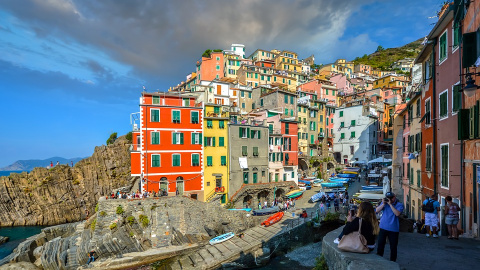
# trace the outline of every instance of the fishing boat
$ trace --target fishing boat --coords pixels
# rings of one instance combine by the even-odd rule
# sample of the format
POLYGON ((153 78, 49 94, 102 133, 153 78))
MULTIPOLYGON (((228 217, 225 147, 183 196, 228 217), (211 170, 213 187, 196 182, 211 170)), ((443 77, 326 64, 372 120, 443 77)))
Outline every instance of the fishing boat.
POLYGON ((317 180, 313 180, 313 184, 311 184, 315 187, 321 187, 321 183, 325 180, 321 179, 315 179, 317 180))
POLYGON ((315 194, 310 198, 312 199, 310 199, 312 203, 314 203, 320 200, 322 196, 326 195, 324 194, 326 193, 320 192, 315 194))
POLYGON ((383 193, 383 189, 363 189, 359 191, 362 193, 383 193))
POLYGON ((279 212, 280 210, 278 206, 274 206, 274 207, 265 208, 261 209, 253 210, 253 215, 260 216, 264 215, 268 215, 279 212))
POLYGON ((270 226, 276 223, 282 219, 284 215, 284 212, 278 212, 267 219, 260 224, 263 225, 266 227, 270 226))
POLYGON ((359 176, 356 174, 342 173, 344 174, 337 174, 337 177, 344 178, 355 178, 359 176))
POLYGON ((321 183, 321 186, 324 188, 330 188, 343 187, 344 185, 344 183, 340 182, 324 182, 326 183, 321 183))
POLYGON ((242 208, 240 209, 229 209, 227 210, 236 211, 245 211, 249 212, 253 210, 250 208, 242 208))
POLYGON ((286 196, 288 197, 286 198, 295 199, 299 197, 302 196, 304 191, 298 191, 300 192, 296 192, 286 196))
POLYGON ((287 195, 287 197, 292 194, 299 192, 302 192, 302 190, 298 189, 297 190, 293 190, 285 194, 286 197, 287 195))
POLYGON ((344 171, 350 171, 359 172, 360 170, 360 168, 356 167, 348 167, 344 168, 344 171))
POLYGON ((234 233, 232 232, 228 232, 230 233, 223 234, 214 238, 209 241, 210 244, 213 245, 226 241, 234 237, 234 233))
POLYGON ((375 186, 377 185, 373 186, 369 185, 371 186, 362 186, 362 189, 383 189, 383 187, 381 186, 375 186))
POLYGON ((329 181, 332 182, 348 182, 351 180, 348 178, 330 178, 329 181))
POLYGON ((345 170, 341 173, 344 174, 353 174, 358 175, 359 173, 360 172, 352 171, 345 170))

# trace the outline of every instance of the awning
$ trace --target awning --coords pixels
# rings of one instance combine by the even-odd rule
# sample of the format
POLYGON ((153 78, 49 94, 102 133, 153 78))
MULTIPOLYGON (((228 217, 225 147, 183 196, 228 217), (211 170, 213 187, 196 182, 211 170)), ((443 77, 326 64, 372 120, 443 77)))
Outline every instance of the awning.
POLYGON ((374 163, 378 163, 393 162, 391 161, 393 160, 382 157, 381 157, 368 161, 368 164, 374 163))
POLYGON ((239 157, 239 164, 242 169, 247 169, 248 167, 247 158, 245 157, 239 157))

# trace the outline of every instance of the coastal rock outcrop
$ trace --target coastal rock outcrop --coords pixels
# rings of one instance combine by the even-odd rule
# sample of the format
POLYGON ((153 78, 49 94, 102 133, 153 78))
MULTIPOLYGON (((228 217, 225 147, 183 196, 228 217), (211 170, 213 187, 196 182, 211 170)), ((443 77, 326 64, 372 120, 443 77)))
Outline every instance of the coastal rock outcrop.
POLYGON ((114 144, 96 147, 92 156, 80 161, 73 167, 66 165, 58 165, 51 169, 43 168, 36 168, 29 173, 14 173, 9 176, 0 177, 0 226, 54 225, 78 221, 86 219, 86 209, 92 214, 99 197, 105 196, 115 189, 126 186, 132 186, 135 180, 130 175, 130 166, 129 141, 123 136, 117 139, 114 144))
POLYGON ((0 245, 8 241, 9 239, 9 237, 0 236, 0 245))
MULTIPOLYGON (((255 218, 238 211, 230 211, 217 204, 211 204, 197 201, 190 198, 178 196, 133 200, 116 199, 108 200, 102 198, 99 202, 97 213, 87 221, 54 226, 43 229, 41 233, 28 239, 20 244, 11 255, 0 261, 0 266, 7 263, 24 262, 34 263, 38 267, 45 270, 52 269, 76 269, 88 262, 88 252, 93 249, 98 257, 94 265, 107 262, 111 265, 115 265, 115 259, 121 261, 124 253, 145 252, 137 258, 127 262, 130 267, 160 260, 158 255, 149 257, 148 254, 167 250, 174 250, 176 256, 184 251, 206 243, 212 236, 232 231, 236 233, 255 226, 259 222, 255 218)), ((102 265, 101 270, 110 268, 102 265)))

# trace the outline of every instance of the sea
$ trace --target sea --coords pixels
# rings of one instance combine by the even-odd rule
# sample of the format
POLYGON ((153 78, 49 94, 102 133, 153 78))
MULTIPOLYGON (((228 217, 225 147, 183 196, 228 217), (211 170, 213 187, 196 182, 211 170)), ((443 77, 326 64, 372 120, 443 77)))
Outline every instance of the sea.
POLYGON ((0 227, 0 235, 10 237, 9 241, 5 243, 0 245, 0 260, 7 256, 22 242, 27 238, 36 234, 40 233, 42 228, 45 228, 45 226, 25 226, 21 227, 0 227))
MULTIPOLYGON (((8 176, 12 173, 20 173, 24 171, 0 171, 0 176, 8 176)), ((28 171, 27 171, 25 172, 30 172, 28 171)))

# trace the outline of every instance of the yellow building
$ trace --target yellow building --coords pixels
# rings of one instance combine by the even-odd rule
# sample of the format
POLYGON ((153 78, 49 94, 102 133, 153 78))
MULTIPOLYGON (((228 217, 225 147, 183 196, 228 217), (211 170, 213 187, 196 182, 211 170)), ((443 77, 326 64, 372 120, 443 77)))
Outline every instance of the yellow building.
POLYGON ((387 88, 402 87, 406 87, 408 84, 408 78, 405 76, 397 75, 393 74, 389 74, 389 75, 384 76, 374 81, 373 86, 374 89, 379 88, 387 88))
POLYGON ((275 57, 275 65, 277 69, 281 70, 292 71, 301 72, 302 70, 302 65, 300 61, 298 59, 298 55, 295 53, 290 51, 286 51, 284 50, 275 57))
POLYGON ((224 70, 224 77, 231 78, 237 78, 237 72, 241 65, 241 61, 240 56, 237 55, 232 53, 228 53, 224 52, 225 69, 224 70))
POLYGON ((228 147, 228 124, 229 116, 228 107, 217 104, 210 104, 205 104, 204 113, 203 133, 204 139, 203 157, 204 173, 204 192, 205 196, 204 201, 209 202, 218 197, 223 205, 228 201, 227 194, 228 194, 229 180, 228 147))

